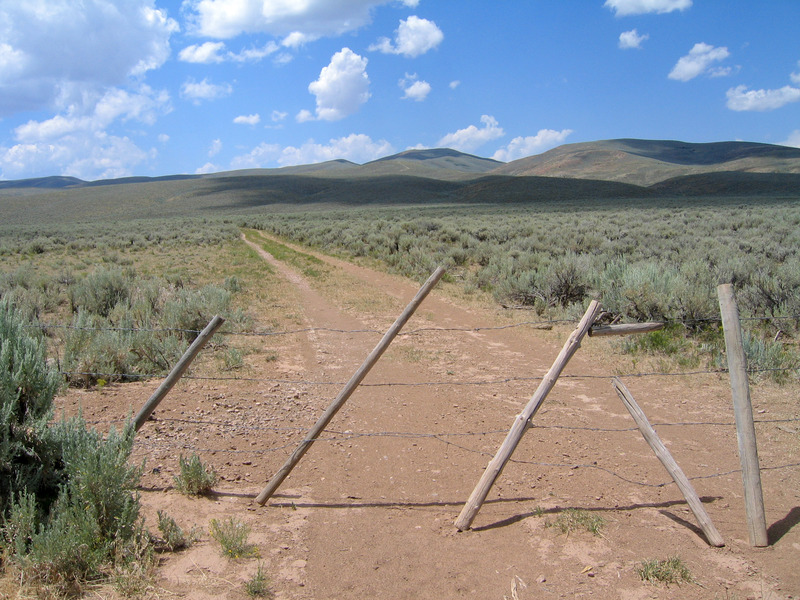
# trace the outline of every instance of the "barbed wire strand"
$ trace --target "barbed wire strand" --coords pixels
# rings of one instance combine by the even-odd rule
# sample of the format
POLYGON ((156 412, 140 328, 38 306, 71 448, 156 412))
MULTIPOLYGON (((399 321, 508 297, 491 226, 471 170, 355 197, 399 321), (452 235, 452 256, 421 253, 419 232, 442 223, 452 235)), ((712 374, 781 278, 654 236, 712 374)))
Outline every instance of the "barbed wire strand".
MULTIPOLYGON (((501 385, 509 383, 541 381, 545 376, 515 376, 497 379, 474 381, 450 380, 418 382, 388 382, 362 383, 359 387, 413 387, 436 386, 472 386, 501 385)), ((658 377, 686 377, 700 375, 717 375, 730 372, 725 368, 670 372, 663 371, 599 374, 561 374, 560 379, 610 379, 614 377, 627 378, 658 377)), ((345 385, 346 381, 304 380, 297 380, 278 378, 255 378, 236 376, 214 376, 184 375, 181 379, 203 381, 233 381, 257 383, 276 383, 294 385, 322 386, 345 385)), ((59 371, 60 375, 101 378, 107 381, 115 380, 156 379, 165 377, 165 374, 113 373, 86 371, 59 371)), ((792 367, 750 368, 746 371, 750 374, 773 373, 787 373, 800 371, 800 366, 792 367)))
MULTIPOLYGON (((407 336, 430 332, 469 332, 494 331, 527 326, 542 326, 571 323, 578 323, 579 319, 548 319, 550 320, 527 321, 495 326, 465 327, 422 327, 397 334, 407 336)), ((343 329, 324 327, 309 327, 288 330, 272 331, 218 331, 217 335, 263 337, 280 336, 314 332, 322 332, 348 334, 383 334, 385 331, 374 329, 343 329)), ((90 327, 51 323, 36 323, 24 325, 29 328, 74 330, 83 331, 111 331, 157 333, 181 333, 197 335, 202 330, 175 328, 111 327, 90 327)), ((661 321, 664 325, 675 324, 692 324, 708 322, 720 322, 722 317, 709 317, 705 318, 681 319, 668 319, 661 321)), ((772 316, 768 315, 745 317, 740 317, 740 321, 759 321, 800 320, 800 315, 772 316)))

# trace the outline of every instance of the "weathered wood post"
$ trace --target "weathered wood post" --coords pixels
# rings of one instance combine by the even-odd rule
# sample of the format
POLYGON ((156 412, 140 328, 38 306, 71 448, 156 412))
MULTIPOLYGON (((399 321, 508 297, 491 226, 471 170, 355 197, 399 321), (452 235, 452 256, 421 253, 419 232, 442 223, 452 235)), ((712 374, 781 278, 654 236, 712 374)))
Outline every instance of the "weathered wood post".
POLYGON ((752 546, 763 547, 768 545, 768 540, 756 438, 748 380, 746 357, 744 351, 740 319, 732 284, 723 284, 717 287, 725 340, 737 432, 738 447, 742 469, 746 515, 748 526, 749 540, 752 546))
POLYGON ((711 546, 720 547, 724 546, 724 540, 715 527, 696 492, 690 482, 656 432, 626 386, 622 382, 618 377, 613 377, 612 383, 618 395, 638 426, 642 435, 677 485, 695 516, 711 546))
POLYGON ((196 356, 220 326, 224 323, 225 319, 217 315, 213 318, 192 343, 155 392, 151 396, 134 419, 135 431, 139 430, 162 400, 182 376, 196 356))
POLYGON ((571 334, 551 368, 545 376, 523 412, 518 415, 507 436, 494 458, 490 462, 454 524, 460 531, 468 530, 486 498, 492 486, 515 450, 530 422, 553 387, 565 366, 578 349, 583 338, 589 330, 601 309, 600 302, 593 300, 575 331, 571 334))
POLYGON ((444 267, 438 267, 425 283, 414 298, 386 333, 378 344, 368 356, 360 367, 326 410, 278 472, 273 477, 265 488, 256 498, 256 502, 263 506, 274 493, 329 423, 377 362, 399 332, 425 298, 442 277, 445 271, 444 267))

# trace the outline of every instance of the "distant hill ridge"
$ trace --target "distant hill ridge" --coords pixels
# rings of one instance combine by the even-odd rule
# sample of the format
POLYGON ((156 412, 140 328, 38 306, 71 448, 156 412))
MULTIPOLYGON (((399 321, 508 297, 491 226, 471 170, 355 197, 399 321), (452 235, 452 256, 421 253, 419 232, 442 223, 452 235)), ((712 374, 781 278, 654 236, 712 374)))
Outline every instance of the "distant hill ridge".
MULTIPOLYGON (((590 180, 623 183, 650 189, 646 195, 673 193, 683 195, 725 193, 747 189, 749 193, 793 193, 800 174, 800 148, 749 142, 691 143, 667 140, 616 139, 563 145, 544 153, 505 163, 446 148, 412 149, 360 165, 341 159, 312 164, 270 169, 253 169, 198 175, 179 174, 159 177, 135 177, 87 182, 73 177, 56 176, 12 181, 0 181, 0 194, 35 194, 39 191, 122 185, 150 184, 199 180, 211 180, 231 182, 235 178, 256 178, 246 186, 230 184, 236 189, 266 185, 270 178, 279 178, 281 187, 287 185, 287 177, 323 179, 327 181, 358 180, 361 191, 368 185, 376 185, 385 192, 378 179, 398 177, 465 183, 489 176, 590 180), (772 179, 769 174, 785 176, 772 179)), ((508 190, 510 184, 502 179, 492 179, 501 182, 508 190)), ((525 185, 521 182, 512 189, 519 190, 525 185)), ((298 189, 311 189, 303 183, 298 189)), ((479 189, 486 189, 485 180, 479 189)), ((565 190, 578 188, 566 185, 565 190)))
POLYGON ((800 173, 800 148, 749 142, 690 143, 666 140, 620 139, 563 145, 547 152, 510 162, 496 169, 494 173, 518 176, 542 176, 617 181, 646 187, 675 177, 720 172, 781 173, 800 173))

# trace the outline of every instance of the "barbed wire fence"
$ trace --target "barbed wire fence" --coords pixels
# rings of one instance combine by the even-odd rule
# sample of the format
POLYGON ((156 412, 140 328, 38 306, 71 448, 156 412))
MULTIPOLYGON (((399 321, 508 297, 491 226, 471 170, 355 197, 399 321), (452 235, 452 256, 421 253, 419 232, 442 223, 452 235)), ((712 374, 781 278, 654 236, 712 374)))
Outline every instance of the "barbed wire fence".
MULTIPOLYGON (((427 440, 465 452, 491 457, 492 453, 468 444, 466 440, 506 434, 506 429, 459 432, 450 431, 428 432, 381 431, 363 432, 329 430, 312 441, 324 443, 334 443, 366 438, 388 438, 408 440, 427 440)), ((216 454, 261 456, 287 451, 297 445, 297 439, 265 448, 232 448, 228 445, 215 447, 192 440, 168 439, 163 437, 147 438, 139 442, 147 450, 170 450, 210 455, 216 454)), ((221 420, 158 416, 158 422, 167 425, 185 425, 216 428, 228 437, 257 433, 290 434, 301 436, 308 428, 265 425, 221 420)), ((542 381, 543 376, 511 376, 507 377, 467 380, 449 379, 417 382, 400 381, 361 383, 360 388, 394 388, 430 386, 443 387, 477 387, 542 381)), ((541 329, 576 323, 578 319, 544 319, 522 321, 505 325, 473 327, 422 327, 399 333, 398 338, 447 333, 470 333, 528 327, 541 329)), ((336 380, 296 379, 281 377, 258 377, 190 374, 183 374, 182 379, 190 381, 236 383, 258 383, 305 387, 340 387, 347 382, 336 380)), ((673 371, 642 371, 623 373, 584 373, 562 374, 560 378, 579 380, 610 380, 614 377, 628 378, 720 376, 729 373, 726 367, 673 371)), ((656 483, 637 480, 615 470, 596 463, 539 461, 511 458, 510 462, 541 467, 569 470, 579 469, 598 470, 629 484, 651 488, 661 488, 675 483, 670 479, 656 483)), ((341 329, 325 327, 309 327, 275 331, 219 331, 214 335, 222 337, 266 338, 320 332, 350 335, 381 335, 382 331, 375 329, 341 329)), ((167 328, 78 327, 70 324, 38 323, 29 326, 45 330, 51 329, 148 333, 177 333, 190 336, 199 334, 199 330, 167 328)), ((557 424, 531 424, 532 429, 618 433, 639 431, 636 426, 615 428, 557 424)), ((165 373, 108 373, 73 371, 61 371, 63 376, 88 376, 106 379, 145 380, 162 378, 165 373)), ((656 429, 674 427, 707 427, 736 429, 735 421, 692 421, 658 422, 652 424, 656 429)), ((800 423, 799 417, 753 419, 758 426, 783 424, 789 433, 800 433, 786 424, 800 423)), ((747 371, 752 375, 778 372, 800 375, 800 366, 777 368, 751 368, 747 371)), ((742 321, 800 321, 800 315, 742 317, 742 321)), ((777 464, 762 464, 761 471, 800 470, 800 461, 777 464)), ((686 320, 666 320, 666 324, 692 325, 719 322, 719 316, 686 320)), ((692 476, 690 480, 712 479, 740 473, 742 469, 731 469, 718 472, 692 476)), ((121 415, 115 418, 88 420, 89 425, 121 425, 125 419, 121 415)))

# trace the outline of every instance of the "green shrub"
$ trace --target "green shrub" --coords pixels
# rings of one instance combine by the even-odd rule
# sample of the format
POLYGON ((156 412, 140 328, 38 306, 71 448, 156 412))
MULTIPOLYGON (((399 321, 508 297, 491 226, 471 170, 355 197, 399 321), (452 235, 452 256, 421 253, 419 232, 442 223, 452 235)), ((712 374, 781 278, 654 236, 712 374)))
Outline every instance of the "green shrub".
POLYGON ((209 529, 211 537, 220 543, 223 554, 231 558, 238 558, 253 557, 258 555, 258 551, 256 546, 248 542, 250 530, 249 526, 233 516, 221 522, 216 519, 211 519, 209 529))
POLYGON ((181 455, 179 459, 180 471, 179 475, 174 477, 174 482, 178 491, 189 496, 199 496, 209 494, 213 487, 217 482, 218 478, 217 474, 212 467, 204 465, 197 454, 193 453, 189 459, 186 459, 181 455))
POLYGON ((132 273, 124 273, 119 270, 98 269, 80 281, 73 284, 69 289, 70 304, 73 312, 83 309, 91 314, 100 316, 107 317, 118 304, 129 301, 132 291, 132 273))
POLYGON ((63 383, 58 372, 47 364, 44 341, 35 329, 28 328, 7 300, 0 302, 0 512, 6 511, 17 493, 33 492, 46 488, 53 495, 59 480, 56 472, 57 458, 53 453, 48 438, 48 423, 51 419, 53 398, 63 383))
POLYGON ((256 572, 251 579, 245 582, 245 590, 248 596, 255 598, 273 598, 274 596, 269 587, 270 582, 264 570, 263 564, 259 563, 256 572))
POLYGON ((187 547, 192 543, 191 538, 185 534, 182 528, 176 523, 174 519, 161 510, 157 510, 158 528, 163 537, 164 543, 164 547, 170 552, 187 547))

